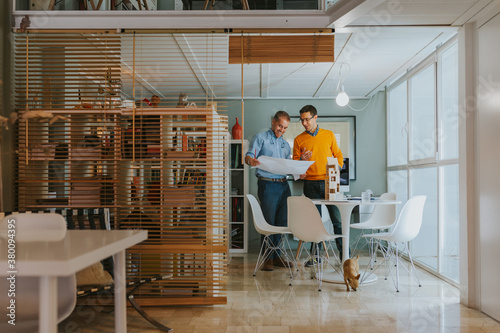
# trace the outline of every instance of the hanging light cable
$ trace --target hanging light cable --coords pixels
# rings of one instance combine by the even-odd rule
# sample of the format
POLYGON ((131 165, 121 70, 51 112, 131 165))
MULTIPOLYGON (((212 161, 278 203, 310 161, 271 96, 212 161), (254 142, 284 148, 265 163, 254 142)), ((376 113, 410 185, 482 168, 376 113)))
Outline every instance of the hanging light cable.
POLYGON ((350 72, 350 65, 347 63, 341 63, 339 71, 339 78, 336 89, 337 93, 336 101, 337 105, 342 106, 346 106, 349 102, 349 97, 345 91, 344 88, 343 83, 349 74, 350 72), (348 65, 348 69, 343 78, 342 76, 342 69, 344 65, 348 65))

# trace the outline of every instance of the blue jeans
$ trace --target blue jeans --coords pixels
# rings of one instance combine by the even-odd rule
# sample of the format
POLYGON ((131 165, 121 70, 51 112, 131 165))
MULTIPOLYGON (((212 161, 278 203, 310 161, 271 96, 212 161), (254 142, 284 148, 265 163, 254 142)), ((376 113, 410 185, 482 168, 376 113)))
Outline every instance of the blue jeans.
MULTIPOLYGON (((305 180, 303 190, 305 196, 311 199, 325 199, 325 180, 305 180)), ((341 219, 340 212, 338 208, 334 205, 326 205, 333 225, 334 233, 337 234, 342 234, 341 219)), ((342 256, 342 238, 335 239, 337 248, 342 256)), ((321 206, 317 205, 318 210, 321 215, 321 206)))
MULTIPOLYGON (((261 207, 264 217, 269 224, 275 226, 287 226, 287 199, 291 194, 290 188, 287 182, 275 182, 263 180, 258 180, 258 195, 261 207)), ((269 237, 276 247, 281 239, 281 235, 273 235, 269 237)), ((272 253, 270 258, 276 258, 276 253, 272 253)))

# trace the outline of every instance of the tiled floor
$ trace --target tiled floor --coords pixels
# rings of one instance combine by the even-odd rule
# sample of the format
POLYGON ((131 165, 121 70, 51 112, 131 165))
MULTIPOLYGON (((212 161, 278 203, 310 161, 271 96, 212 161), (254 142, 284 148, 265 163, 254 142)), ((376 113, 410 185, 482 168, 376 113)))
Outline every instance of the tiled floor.
MULTIPOLYGON (((360 286, 357 292, 347 292, 343 284, 324 283, 322 291, 318 292, 316 281, 309 278, 308 274, 302 273, 292 286, 288 285, 289 277, 285 268, 277 268, 271 272, 258 271, 256 278, 252 275, 256 257, 252 254, 233 258, 229 268, 228 293, 228 305, 205 307, 179 307, 149 308, 148 313, 164 324, 174 328, 174 332, 187 333, 191 332, 236 333, 269 333, 378 332, 388 333, 393 332, 468 332, 472 333, 500 332, 500 323, 479 312, 459 305, 459 290, 423 271, 419 270, 422 287, 418 287, 402 269, 400 293, 396 292, 391 279, 383 280, 384 270, 377 270, 377 275, 382 276, 374 283, 360 286)), ((113 313, 102 312, 98 309, 90 308, 77 308, 73 315, 59 325, 59 332, 114 332, 113 313)), ((160 332, 138 315, 133 309, 128 309, 128 331, 132 333, 139 332, 160 332)))

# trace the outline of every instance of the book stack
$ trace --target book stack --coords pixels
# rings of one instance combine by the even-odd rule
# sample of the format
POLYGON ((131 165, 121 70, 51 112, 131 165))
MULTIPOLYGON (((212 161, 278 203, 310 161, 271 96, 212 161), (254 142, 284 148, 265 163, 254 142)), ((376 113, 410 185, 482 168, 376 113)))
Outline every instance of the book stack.
POLYGON ((243 216, 243 198, 238 198, 234 197, 236 198, 232 198, 232 211, 231 209, 232 217, 232 222, 240 222, 244 221, 243 216))
POLYGON ((242 159, 241 153, 242 155, 241 149, 241 145, 239 144, 234 144, 232 145, 231 146, 231 163, 230 168, 236 169, 237 168, 243 168, 242 159))

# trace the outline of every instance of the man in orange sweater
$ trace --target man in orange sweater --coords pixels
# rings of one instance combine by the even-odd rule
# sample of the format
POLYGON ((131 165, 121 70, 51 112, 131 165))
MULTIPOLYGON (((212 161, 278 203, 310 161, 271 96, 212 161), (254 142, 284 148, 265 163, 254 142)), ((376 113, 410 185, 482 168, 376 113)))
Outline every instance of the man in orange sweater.
MULTIPOLYGON (((293 154, 293 160, 314 160, 315 162, 301 178, 305 179, 303 191, 305 196, 312 199, 325 199, 325 185, 327 157, 336 157, 341 168, 343 165, 343 155, 338 145, 334 134, 332 131, 319 128, 317 121, 318 116, 316 108, 311 105, 306 105, 300 111, 300 121, 306 130, 294 139, 293 154)), ((327 206, 334 229, 335 234, 342 234, 341 219, 339 209, 333 205, 327 205, 327 206)), ((336 244, 340 254, 340 258, 342 258, 342 242, 341 238, 336 238, 336 244)))

